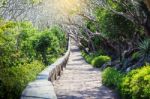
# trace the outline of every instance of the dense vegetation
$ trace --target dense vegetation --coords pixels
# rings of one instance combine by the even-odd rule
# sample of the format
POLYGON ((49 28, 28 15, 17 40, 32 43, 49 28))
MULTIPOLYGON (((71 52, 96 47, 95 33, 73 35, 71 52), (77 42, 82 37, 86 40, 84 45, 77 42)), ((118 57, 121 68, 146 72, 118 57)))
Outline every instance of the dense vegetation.
POLYGON ((24 65, 20 65, 13 67, 7 68, 0 70, 0 75, 1 79, 0 86, 0 98, 3 99, 14 99, 18 98, 19 99, 22 92, 26 86, 29 82, 35 80, 38 73, 42 71, 40 70, 43 70, 45 66, 40 62, 38 61, 32 61, 34 62, 23 64, 24 65))
POLYGON ((27 22, 19 22, 7 21, 1 20, 0 23, 1 23, 0 28, 0 98, 13 99, 19 98, 21 93, 23 89, 27 84, 29 82, 35 79, 37 74, 46 66, 51 64, 52 63, 65 52, 66 48, 66 41, 64 32, 58 27, 54 26, 49 29, 39 30, 33 27, 31 23, 27 22))
MULTIPOLYGON (((85 30, 84 28, 81 32, 82 34, 83 35, 90 39, 87 40, 82 38, 81 41, 81 47, 85 52, 89 54, 92 53, 99 52, 99 50, 103 50, 103 52, 107 55, 112 57, 112 61, 117 64, 112 65, 115 66, 119 64, 121 65, 117 67, 119 68, 117 69, 121 69, 124 71, 128 68, 133 69, 144 65, 145 62, 150 62, 150 39, 148 35, 146 33, 145 29, 141 26, 140 25, 133 22, 128 19, 127 18, 115 13, 108 9, 102 6, 97 6, 95 9, 95 10, 94 14, 96 18, 95 21, 91 20, 89 20, 85 21, 86 29, 88 31, 88 35, 86 35, 85 30)), ((107 2, 111 6, 117 11, 123 11, 127 9, 125 8, 124 8, 116 3, 111 2, 112 1, 110 0, 110 2, 107 2)), ((148 12, 150 11, 146 12, 144 13, 150 13, 148 12)))
POLYGON ((145 66, 139 69, 133 70, 126 74, 124 73, 122 73, 118 71, 113 68, 110 68, 110 67, 104 70, 102 75, 103 77, 102 81, 104 85, 106 85, 110 87, 114 87, 114 88, 118 89, 122 97, 122 99, 149 99, 150 97, 150 88, 149 90, 150 86, 150 66, 148 65, 146 66, 145 66))
POLYGON ((93 12, 94 19, 87 15, 84 23, 85 27, 81 29, 80 37, 79 37, 81 42, 80 47, 83 51, 82 54, 88 63, 89 63, 104 70, 103 75, 103 84, 110 87, 117 89, 123 99, 149 99, 150 94, 150 85, 149 87, 150 82, 148 78, 150 77, 149 70, 149 65, 145 66, 145 65, 150 63, 150 37, 149 33, 150 25, 150 5, 149 7, 150 2, 147 0, 141 0, 137 1, 135 0, 131 1, 117 0, 111 1, 113 0, 102 0, 101 2, 96 0, 94 3, 93 12), (86 38, 81 37, 82 36, 86 38))

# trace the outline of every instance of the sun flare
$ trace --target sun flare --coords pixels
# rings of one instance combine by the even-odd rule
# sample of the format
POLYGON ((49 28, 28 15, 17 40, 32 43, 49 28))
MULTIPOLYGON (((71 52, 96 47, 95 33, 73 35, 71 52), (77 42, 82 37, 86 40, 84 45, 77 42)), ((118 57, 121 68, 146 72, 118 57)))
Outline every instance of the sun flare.
POLYGON ((81 0, 59 0, 58 4, 57 2, 57 7, 60 11, 61 13, 68 14, 72 14, 78 12, 82 9, 81 6, 81 0))

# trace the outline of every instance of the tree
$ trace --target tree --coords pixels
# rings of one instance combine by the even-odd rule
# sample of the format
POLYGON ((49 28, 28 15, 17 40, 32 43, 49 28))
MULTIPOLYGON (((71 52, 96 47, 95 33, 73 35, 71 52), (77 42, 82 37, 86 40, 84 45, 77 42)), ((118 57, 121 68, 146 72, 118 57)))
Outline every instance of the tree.
POLYGON ((51 38, 47 35, 43 35, 41 36, 36 40, 33 42, 33 45, 36 51, 40 53, 42 56, 43 62, 46 64, 44 65, 48 65, 48 61, 46 56, 48 47, 51 45, 51 38))
MULTIPOLYGON (((148 1, 146 4, 145 4, 143 0, 112 0, 114 1, 110 0, 101 0, 103 1, 96 0, 101 3, 97 3, 97 2, 95 3, 99 6, 101 6, 106 9, 116 14, 124 17, 129 20, 135 24, 136 24, 144 28, 145 30, 145 34, 148 36, 150 36, 150 11, 149 11, 147 6, 146 5, 147 4, 148 6, 148 1)), ((146 0, 144 1, 146 2, 146 0)))

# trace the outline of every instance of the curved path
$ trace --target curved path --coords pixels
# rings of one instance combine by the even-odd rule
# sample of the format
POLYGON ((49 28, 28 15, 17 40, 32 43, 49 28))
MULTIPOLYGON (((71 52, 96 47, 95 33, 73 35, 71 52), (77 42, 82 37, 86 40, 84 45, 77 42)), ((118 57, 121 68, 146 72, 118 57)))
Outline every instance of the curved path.
POLYGON ((111 90, 103 86, 102 85, 101 78, 101 74, 100 70, 92 67, 91 65, 87 64, 81 55, 81 54, 78 48, 75 44, 71 44, 71 52, 69 60, 65 70, 64 69, 62 76, 57 80, 53 82, 56 94, 58 98, 59 99, 118 99, 117 94, 115 93, 111 90))

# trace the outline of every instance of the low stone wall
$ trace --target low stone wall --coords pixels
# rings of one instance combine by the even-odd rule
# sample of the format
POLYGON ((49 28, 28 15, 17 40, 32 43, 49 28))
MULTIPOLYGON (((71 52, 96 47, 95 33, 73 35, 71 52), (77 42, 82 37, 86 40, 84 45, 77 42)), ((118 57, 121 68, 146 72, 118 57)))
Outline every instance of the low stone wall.
POLYGON ((64 56, 58 59, 56 62, 49 66, 45 69, 38 75, 36 80, 28 84, 27 86, 22 93, 21 98, 22 99, 57 99, 57 96, 56 96, 52 82, 57 79, 57 77, 61 75, 61 71, 62 73, 64 66, 65 68, 70 54, 70 43, 69 41, 68 48, 68 49, 64 56))

